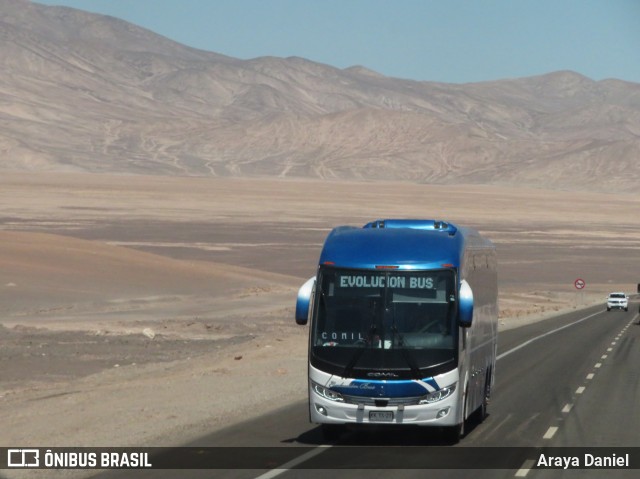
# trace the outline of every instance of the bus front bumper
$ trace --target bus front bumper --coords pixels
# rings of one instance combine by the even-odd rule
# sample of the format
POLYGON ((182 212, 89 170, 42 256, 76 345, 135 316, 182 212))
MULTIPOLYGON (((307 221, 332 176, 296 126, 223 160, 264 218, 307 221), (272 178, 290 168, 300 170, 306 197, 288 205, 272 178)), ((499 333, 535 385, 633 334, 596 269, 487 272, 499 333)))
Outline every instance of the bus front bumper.
POLYGON ((457 391, 447 398, 432 404, 410 405, 397 405, 382 407, 365 404, 354 404, 328 400, 311 391, 310 396, 310 417, 312 423, 321 424, 374 424, 378 425, 387 424, 409 424, 423 426, 454 426, 460 422, 457 409, 458 401, 457 391))

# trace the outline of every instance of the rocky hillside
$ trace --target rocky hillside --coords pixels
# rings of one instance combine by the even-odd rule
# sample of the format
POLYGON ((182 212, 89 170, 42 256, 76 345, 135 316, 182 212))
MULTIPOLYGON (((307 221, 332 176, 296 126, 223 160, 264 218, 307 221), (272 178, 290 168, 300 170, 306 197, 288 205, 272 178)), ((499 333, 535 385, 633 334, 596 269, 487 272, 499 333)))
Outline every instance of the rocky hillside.
POLYGON ((244 61, 187 47, 118 19, 67 8, 44 6, 24 0, 0 0, 0 169, 137 173, 166 175, 275 176, 406 180, 433 183, 518 184, 548 188, 590 189, 637 192, 640 178, 640 85, 612 79, 596 82, 574 72, 554 72, 543 76, 461 85, 411 81, 386 77, 361 67, 340 69, 299 58, 264 57, 244 61))

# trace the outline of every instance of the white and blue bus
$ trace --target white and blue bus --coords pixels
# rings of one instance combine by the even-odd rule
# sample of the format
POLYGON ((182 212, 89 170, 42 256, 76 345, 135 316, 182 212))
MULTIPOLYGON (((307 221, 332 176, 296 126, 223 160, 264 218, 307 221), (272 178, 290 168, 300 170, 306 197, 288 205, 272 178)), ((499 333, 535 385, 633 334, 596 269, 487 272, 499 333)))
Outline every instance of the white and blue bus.
POLYGON ((333 229, 326 239, 320 256, 317 274, 300 288, 296 306, 296 322, 302 325, 310 323, 308 364, 310 421, 321 425, 326 438, 335 438, 346 424, 380 424, 432 426, 443 428, 455 442, 463 435, 466 421, 474 412, 481 420, 485 417, 494 379, 497 343, 497 259, 494 245, 474 230, 435 220, 388 219, 368 223, 363 228, 344 226, 333 229))

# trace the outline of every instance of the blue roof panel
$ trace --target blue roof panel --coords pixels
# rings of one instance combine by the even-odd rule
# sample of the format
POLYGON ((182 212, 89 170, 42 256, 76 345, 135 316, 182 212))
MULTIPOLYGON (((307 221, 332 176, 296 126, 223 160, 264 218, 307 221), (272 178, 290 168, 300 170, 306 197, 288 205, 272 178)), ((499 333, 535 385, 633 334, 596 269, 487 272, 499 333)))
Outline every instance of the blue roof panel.
POLYGON ((448 224, 445 229, 437 229, 413 220, 379 220, 387 222, 387 226, 374 226, 378 222, 366 224, 364 228, 346 227, 335 228, 326 239, 320 258, 320 264, 332 264, 338 267, 370 269, 380 266, 397 266, 401 269, 440 269, 446 263, 458 268, 462 261, 463 247, 465 240, 464 230, 448 224), (403 225, 400 221, 407 221, 403 225))

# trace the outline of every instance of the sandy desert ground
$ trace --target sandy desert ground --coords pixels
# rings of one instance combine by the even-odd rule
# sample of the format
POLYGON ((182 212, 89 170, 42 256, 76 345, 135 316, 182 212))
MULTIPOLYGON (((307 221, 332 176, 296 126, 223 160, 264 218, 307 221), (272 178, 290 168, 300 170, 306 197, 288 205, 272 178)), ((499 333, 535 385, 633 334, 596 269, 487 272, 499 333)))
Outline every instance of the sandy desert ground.
POLYGON ((313 273, 324 237, 333 226, 366 222, 387 217, 438 218, 476 227, 495 242, 499 250, 501 327, 507 328, 572 308, 604 301, 605 294, 614 290, 634 292, 640 279, 640 195, 599 194, 474 186, 446 186, 369 182, 329 182, 283 179, 182 178, 3 172, 0 177, 0 417, 3 446, 90 446, 179 445, 238 420, 306 396, 306 328, 293 324, 293 305, 298 286, 313 273), (588 283, 581 294, 572 285, 578 276, 588 283))

